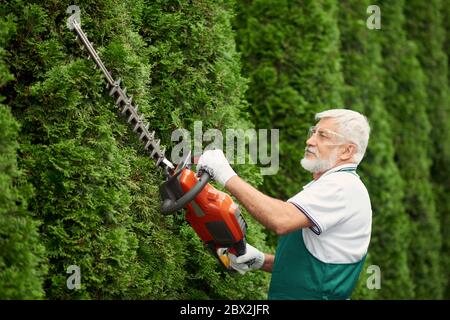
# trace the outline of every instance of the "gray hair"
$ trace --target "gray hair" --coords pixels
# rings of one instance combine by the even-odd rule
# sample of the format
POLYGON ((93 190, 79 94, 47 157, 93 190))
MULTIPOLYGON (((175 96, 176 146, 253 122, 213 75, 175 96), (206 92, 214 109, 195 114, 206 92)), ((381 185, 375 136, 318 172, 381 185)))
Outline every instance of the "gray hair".
POLYGON ((356 152, 352 159, 357 164, 359 164, 363 158, 368 144, 370 133, 370 127, 366 117, 358 112, 346 109, 332 109, 316 114, 314 119, 319 120, 323 118, 331 118, 337 121, 339 133, 343 135, 348 140, 356 145, 356 152))

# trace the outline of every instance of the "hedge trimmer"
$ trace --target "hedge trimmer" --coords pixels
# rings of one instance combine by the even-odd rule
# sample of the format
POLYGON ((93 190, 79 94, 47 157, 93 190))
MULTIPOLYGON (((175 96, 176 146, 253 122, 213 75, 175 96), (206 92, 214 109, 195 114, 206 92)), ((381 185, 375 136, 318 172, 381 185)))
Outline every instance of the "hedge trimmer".
POLYGON ((229 248, 229 252, 239 256, 245 254, 246 248, 246 242, 245 237, 247 225, 240 212, 239 208, 233 201, 230 196, 216 189, 208 183, 211 177, 208 172, 204 171, 199 178, 190 169, 190 151, 176 167, 165 156, 165 151, 160 146, 160 140, 155 140, 155 132, 149 130, 150 126, 144 121, 144 117, 138 111, 138 106, 132 103, 132 97, 128 97, 126 90, 121 88, 121 80, 115 80, 105 66, 81 27, 79 16, 79 8, 71 5, 68 9, 69 13, 76 12, 67 19, 68 27, 76 33, 81 46, 87 50, 89 56, 101 70, 106 79, 109 90, 109 94, 114 100, 120 114, 124 116, 138 136, 152 159, 156 161, 156 165, 162 168, 168 179, 160 188, 160 193, 163 200, 161 210, 163 214, 169 214, 186 207, 185 217, 197 234, 213 255, 215 255, 227 269, 231 270, 230 262, 227 255, 217 256, 217 248, 229 248))

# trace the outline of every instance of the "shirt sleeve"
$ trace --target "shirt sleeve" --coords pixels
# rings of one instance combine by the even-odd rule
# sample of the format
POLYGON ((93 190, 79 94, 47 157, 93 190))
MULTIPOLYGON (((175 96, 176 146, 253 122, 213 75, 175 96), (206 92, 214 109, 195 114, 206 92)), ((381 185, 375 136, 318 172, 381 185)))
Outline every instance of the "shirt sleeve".
POLYGON ((346 204, 343 189, 341 185, 335 181, 325 179, 321 181, 319 180, 311 185, 288 200, 288 202, 293 204, 307 216, 311 220, 314 225, 310 229, 318 235, 338 224, 345 218, 346 210, 346 204))

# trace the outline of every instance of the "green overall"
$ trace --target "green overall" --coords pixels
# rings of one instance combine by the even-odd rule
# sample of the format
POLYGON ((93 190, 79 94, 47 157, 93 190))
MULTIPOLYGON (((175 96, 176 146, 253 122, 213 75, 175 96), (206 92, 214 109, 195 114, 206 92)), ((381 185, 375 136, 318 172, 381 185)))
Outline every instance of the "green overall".
POLYGON ((354 263, 342 264, 326 263, 319 260, 312 255, 306 247, 303 238, 303 230, 300 229, 280 237, 276 252, 268 298, 271 299, 290 299, 323 300, 349 299, 352 292, 356 284, 365 261, 366 255, 359 261, 354 263))

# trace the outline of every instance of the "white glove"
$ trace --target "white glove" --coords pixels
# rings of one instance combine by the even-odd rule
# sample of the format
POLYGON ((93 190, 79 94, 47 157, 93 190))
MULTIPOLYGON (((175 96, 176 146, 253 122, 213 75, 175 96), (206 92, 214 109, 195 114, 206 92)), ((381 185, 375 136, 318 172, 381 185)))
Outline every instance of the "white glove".
POLYGON ((265 254, 252 246, 246 243, 246 254, 238 257, 231 253, 229 253, 227 248, 219 248, 216 253, 220 256, 226 254, 230 259, 231 267, 239 272, 239 273, 244 274, 250 270, 255 270, 259 269, 263 266, 265 258, 265 254))
POLYGON ((205 151, 198 161, 197 166, 197 173, 201 170, 205 170, 210 174, 212 178, 223 186, 225 186, 226 182, 233 176, 237 175, 235 171, 231 167, 228 162, 222 150, 217 149, 215 150, 211 150, 205 151))

